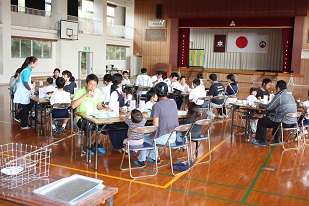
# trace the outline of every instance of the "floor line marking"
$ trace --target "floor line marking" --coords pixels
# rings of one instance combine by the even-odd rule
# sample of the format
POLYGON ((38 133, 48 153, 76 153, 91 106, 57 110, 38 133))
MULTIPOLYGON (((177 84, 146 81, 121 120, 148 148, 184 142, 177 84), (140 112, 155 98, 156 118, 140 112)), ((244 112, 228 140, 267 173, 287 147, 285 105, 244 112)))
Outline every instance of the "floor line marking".
MULTIPOLYGON (((198 163, 208 156, 211 153, 217 149, 230 138, 232 137, 230 136, 229 136, 226 138, 213 148, 208 152, 201 157, 195 162, 198 163)), ((176 181, 183 176, 183 175, 187 173, 186 171, 185 173, 183 173, 175 177, 170 181, 163 186, 166 189, 167 188, 176 181)), ((193 168, 196 164, 195 164, 191 167, 193 168)))
POLYGON ((257 181, 259 177, 263 170, 262 168, 265 167, 265 166, 267 163, 274 150, 277 147, 272 147, 270 152, 268 154, 262 165, 259 170, 249 187, 243 198, 241 202, 244 203, 246 202, 246 200, 253 189, 253 188, 257 181))
POLYGON ((64 166, 56 164, 49 164, 52 166, 58 167, 62 168, 76 171, 85 173, 89 173, 95 175, 106 177, 114 179, 116 179, 124 181, 137 183, 146 185, 159 188, 166 189, 163 186, 155 184, 147 183, 148 182, 143 182, 132 179, 128 179, 120 177, 109 175, 104 174, 96 172, 89 171, 75 168, 64 166))

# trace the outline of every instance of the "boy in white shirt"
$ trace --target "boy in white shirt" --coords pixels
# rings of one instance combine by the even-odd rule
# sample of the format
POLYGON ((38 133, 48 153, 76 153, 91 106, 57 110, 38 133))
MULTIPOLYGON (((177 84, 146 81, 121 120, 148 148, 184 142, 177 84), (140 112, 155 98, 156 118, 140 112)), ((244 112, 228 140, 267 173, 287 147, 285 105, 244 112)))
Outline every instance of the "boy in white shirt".
POLYGON ((194 89, 192 89, 189 95, 189 100, 195 103, 201 108, 202 108, 206 107, 207 103, 202 100, 198 100, 198 98, 202 97, 206 97, 206 93, 205 88, 204 90, 201 86, 200 88, 200 79, 196 78, 193 81, 193 83, 194 89))
POLYGON ((103 103, 105 104, 109 102, 110 102, 111 90, 112 80, 112 76, 109 74, 105 74, 103 78, 103 82, 105 86, 101 88, 103 99, 103 103))
POLYGON ((147 100, 146 105, 146 109, 148 110, 152 110, 153 105, 157 102, 158 98, 154 89, 150 89, 147 93, 146 96, 147 100))
POLYGON ((129 74, 128 71, 124 71, 122 72, 123 78, 123 85, 130 85, 131 83, 129 77, 128 79, 129 74))
POLYGON ((178 80, 179 76, 176 72, 172 72, 174 73, 171 73, 170 77, 164 80, 164 81, 168 86, 168 92, 171 93, 173 92, 173 88, 176 88, 179 83, 177 80, 178 80))
POLYGON ((50 76, 48 79, 47 77, 46 84, 48 86, 43 87, 43 91, 44 95, 50 92, 53 92, 57 90, 57 89, 53 84, 53 80, 50 76))
MULTIPOLYGON (((71 103, 70 93, 67 92, 63 90, 65 83, 65 81, 63 77, 59 77, 56 79, 56 83, 58 90, 53 92, 53 93, 50 99, 50 103, 51 105, 58 104, 67 103, 71 103)), ((69 111, 66 107, 65 109, 61 108, 53 108, 52 113, 52 117, 55 118, 68 118, 70 114, 69 115, 69 111)), ((63 122, 62 126, 58 131, 55 125, 55 123, 54 122, 52 126, 53 132, 54 134, 58 132, 61 133, 65 130, 66 124, 68 120, 69 119, 64 119, 63 122)))
MULTIPOLYGON (((138 75, 136 81, 135 85, 141 87, 152 87, 152 83, 151 79, 147 74, 147 70, 146 68, 142 68, 141 71, 142 74, 138 75)), ((142 91, 144 90, 139 89, 138 96, 142 98, 145 98, 146 96, 147 91, 142 91)))
POLYGON ((162 82, 163 82, 163 80, 162 75, 163 75, 161 71, 159 71, 156 73, 157 74, 151 77, 152 85, 153 86, 155 86, 157 83, 162 82))

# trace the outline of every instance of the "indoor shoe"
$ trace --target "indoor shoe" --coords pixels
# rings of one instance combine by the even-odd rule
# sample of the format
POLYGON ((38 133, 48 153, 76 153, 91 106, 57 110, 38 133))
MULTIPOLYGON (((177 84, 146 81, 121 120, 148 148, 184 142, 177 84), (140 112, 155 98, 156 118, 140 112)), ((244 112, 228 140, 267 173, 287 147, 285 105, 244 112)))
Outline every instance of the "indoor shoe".
POLYGON ((61 133, 65 132, 64 131, 64 128, 62 127, 61 127, 58 132, 61 133))
MULTIPOLYGON (((156 161, 154 159, 150 158, 148 160, 149 163, 154 163, 156 161)), ((161 164, 161 162, 159 158, 157 161, 157 164, 161 164)))
POLYGON ((58 130, 57 129, 53 129, 53 134, 59 133, 58 132, 58 130))
POLYGON ((267 146, 267 143, 253 142, 254 145, 261 146, 267 146))
POLYGON ((98 148, 98 152, 102 153, 103 155, 105 153, 105 149, 103 148, 98 148))
POLYGON ((22 130, 32 129, 30 128, 32 127, 28 125, 24 127, 21 127, 22 130))
POLYGON ((140 166, 140 167, 145 166, 145 161, 142 161, 137 160, 133 161, 134 164, 140 166))

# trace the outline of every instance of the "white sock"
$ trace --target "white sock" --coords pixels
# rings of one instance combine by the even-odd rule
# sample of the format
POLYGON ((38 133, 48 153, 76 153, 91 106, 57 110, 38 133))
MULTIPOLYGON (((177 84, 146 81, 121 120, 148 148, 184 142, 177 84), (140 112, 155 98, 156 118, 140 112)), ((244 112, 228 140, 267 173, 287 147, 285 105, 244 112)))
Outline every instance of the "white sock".
POLYGON ((53 123, 52 128, 54 131, 56 128, 56 127, 53 123))
POLYGON ((66 124, 62 124, 62 128, 64 128, 65 130, 66 124))

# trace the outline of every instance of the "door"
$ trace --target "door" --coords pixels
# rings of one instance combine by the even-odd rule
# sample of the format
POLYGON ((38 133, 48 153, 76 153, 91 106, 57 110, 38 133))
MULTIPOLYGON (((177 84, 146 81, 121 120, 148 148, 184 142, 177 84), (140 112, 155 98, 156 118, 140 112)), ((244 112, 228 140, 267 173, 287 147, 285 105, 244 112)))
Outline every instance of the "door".
MULTIPOLYGON (((87 76, 88 75, 93 73, 93 69, 92 71, 93 65, 93 52, 89 52, 79 51, 79 76, 78 76, 81 81, 79 81, 79 84, 81 84, 81 82, 84 82, 87 76)), ((81 88, 81 85, 78 85, 78 88, 81 88)))

